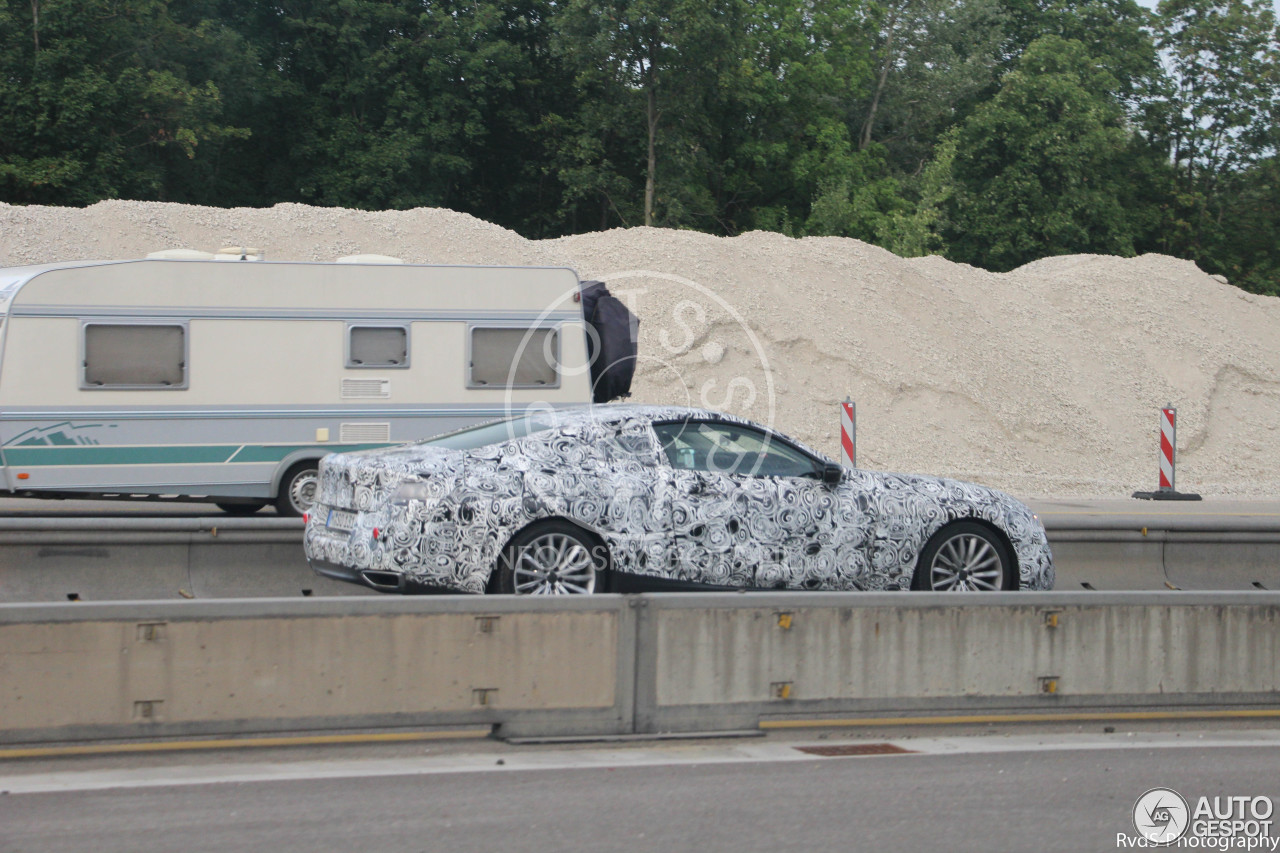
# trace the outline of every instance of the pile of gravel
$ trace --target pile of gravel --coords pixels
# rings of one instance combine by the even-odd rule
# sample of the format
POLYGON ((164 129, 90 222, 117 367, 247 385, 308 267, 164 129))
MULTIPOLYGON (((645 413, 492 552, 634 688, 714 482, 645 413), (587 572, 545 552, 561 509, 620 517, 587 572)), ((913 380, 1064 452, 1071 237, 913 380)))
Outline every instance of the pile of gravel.
POLYGON ((957 476, 1006 489, 1023 496, 1116 497, 1156 486, 1158 406, 1178 406, 1178 487, 1211 496, 1273 497, 1280 488, 1280 299, 1251 295, 1203 273, 1192 263, 1154 254, 1130 259, 1087 255, 1047 258, 1001 275, 931 257, 906 260, 854 239, 794 238, 760 231, 726 239, 688 231, 634 228, 535 242, 470 216, 440 209, 364 212, 288 204, 266 209, 224 209, 112 200, 84 209, 0 206, 0 267, 76 259, 136 258, 163 248, 262 247, 268 260, 327 260, 358 253, 388 254, 412 263, 568 265, 585 278, 603 278, 641 315, 641 364, 633 396, 637 401, 702 404, 764 420, 834 456, 838 450, 838 402, 848 396, 858 403, 860 466, 957 476))

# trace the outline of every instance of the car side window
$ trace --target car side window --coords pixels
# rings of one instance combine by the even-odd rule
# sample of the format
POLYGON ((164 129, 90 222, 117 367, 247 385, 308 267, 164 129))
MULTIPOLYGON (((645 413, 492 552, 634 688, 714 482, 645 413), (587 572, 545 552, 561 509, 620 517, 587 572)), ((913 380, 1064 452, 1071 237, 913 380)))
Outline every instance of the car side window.
POLYGON ((812 458, 775 437, 756 429, 736 424, 699 421, 687 421, 653 425, 669 465, 677 469, 760 477, 820 477, 820 467, 812 458))

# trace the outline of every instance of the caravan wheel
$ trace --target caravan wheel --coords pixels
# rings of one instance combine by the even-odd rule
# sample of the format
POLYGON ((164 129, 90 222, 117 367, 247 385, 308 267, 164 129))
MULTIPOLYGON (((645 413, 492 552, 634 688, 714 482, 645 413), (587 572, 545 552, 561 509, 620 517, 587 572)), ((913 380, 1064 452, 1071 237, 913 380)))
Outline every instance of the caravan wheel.
POLYGON ((282 480, 280 488, 275 504, 278 514, 282 516, 297 517, 308 511, 315 502, 318 485, 318 463, 314 460, 308 460, 291 467, 282 480))

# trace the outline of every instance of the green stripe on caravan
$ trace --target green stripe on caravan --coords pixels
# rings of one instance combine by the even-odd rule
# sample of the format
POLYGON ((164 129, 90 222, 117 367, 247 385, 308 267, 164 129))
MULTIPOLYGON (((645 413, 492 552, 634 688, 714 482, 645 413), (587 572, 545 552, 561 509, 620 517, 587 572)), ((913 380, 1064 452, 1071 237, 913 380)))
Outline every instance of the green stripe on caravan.
POLYGON ((190 446, 10 446, 4 449, 7 465, 28 467, 49 466, 106 465, 173 464, 195 464, 224 463, 240 449, 241 445, 195 445, 190 446))
MULTIPOLYGON (((9 446, 4 449, 6 463, 12 467, 110 465, 171 465, 279 462, 291 453, 316 446, 313 445, 170 445, 155 446, 9 446)), ((390 446, 385 443, 372 444, 344 445, 318 449, 346 452, 390 446)))

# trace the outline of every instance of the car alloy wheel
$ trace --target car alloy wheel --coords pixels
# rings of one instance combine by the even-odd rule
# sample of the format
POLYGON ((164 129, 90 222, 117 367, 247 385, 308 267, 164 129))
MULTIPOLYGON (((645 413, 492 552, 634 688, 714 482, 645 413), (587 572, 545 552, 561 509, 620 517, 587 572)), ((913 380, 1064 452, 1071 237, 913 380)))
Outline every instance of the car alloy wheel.
POLYGON ((596 583, 596 567, 589 545, 570 535, 559 533, 548 533, 539 536, 516 550, 512 569, 515 594, 529 595, 588 594, 594 592, 596 583))
POLYGON ((515 536, 504 549, 499 559, 489 587, 490 592, 525 595, 551 595, 588 594, 605 591, 608 587, 608 555, 604 545, 593 535, 568 521, 556 519, 536 523, 515 536))
POLYGON ((945 528, 933 537, 923 550, 913 586, 917 589, 940 591, 999 591, 1010 588, 1012 564, 1006 547, 986 528, 974 522, 961 522, 945 528))

